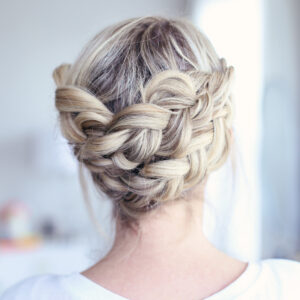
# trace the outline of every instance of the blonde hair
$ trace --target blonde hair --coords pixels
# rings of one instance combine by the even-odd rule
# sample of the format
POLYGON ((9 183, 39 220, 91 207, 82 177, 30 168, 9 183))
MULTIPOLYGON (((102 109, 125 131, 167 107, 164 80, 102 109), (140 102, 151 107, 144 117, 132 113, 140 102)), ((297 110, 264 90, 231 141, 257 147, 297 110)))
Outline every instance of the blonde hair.
POLYGON ((142 215, 167 202, 179 199, 183 192, 201 182, 208 174, 222 165, 228 156, 231 142, 232 98, 230 91, 234 68, 226 66, 226 60, 219 58, 207 37, 185 19, 169 19, 161 17, 143 17, 126 20, 104 29, 98 34, 84 47, 77 60, 72 64, 62 64, 54 70, 53 75, 57 88, 55 93, 56 107, 59 112, 61 131, 70 144, 77 159, 89 170, 94 183, 99 190, 107 194, 114 204, 114 216, 118 215, 124 220, 138 220, 142 215))

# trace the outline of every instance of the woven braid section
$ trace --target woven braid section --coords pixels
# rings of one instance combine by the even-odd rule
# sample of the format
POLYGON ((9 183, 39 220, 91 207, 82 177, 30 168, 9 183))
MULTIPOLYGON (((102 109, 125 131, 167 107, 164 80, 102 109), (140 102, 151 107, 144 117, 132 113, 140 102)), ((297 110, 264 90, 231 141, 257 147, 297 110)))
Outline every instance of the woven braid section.
POLYGON ((227 157, 229 150, 232 115, 232 104, 230 90, 234 68, 226 66, 226 61, 221 59, 222 70, 211 73, 206 73, 195 70, 187 73, 174 69, 160 72, 153 76, 140 91, 141 97, 141 102, 126 107, 116 114, 110 111, 104 103, 84 88, 66 84, 65 77, 70 66, 62 65, 55 70, 54 76, 57 87, 55 95, 56 107, 60 114, 61 129, 63 134, 72 146, 77 159, 83 162, 90 171, 96 185, 119 205, 123 212, 129 215, 143 212, 164 202, 176 199, 181 195, 182 191, 191 187, 202 180, 205 176, 223 164, 227 157))

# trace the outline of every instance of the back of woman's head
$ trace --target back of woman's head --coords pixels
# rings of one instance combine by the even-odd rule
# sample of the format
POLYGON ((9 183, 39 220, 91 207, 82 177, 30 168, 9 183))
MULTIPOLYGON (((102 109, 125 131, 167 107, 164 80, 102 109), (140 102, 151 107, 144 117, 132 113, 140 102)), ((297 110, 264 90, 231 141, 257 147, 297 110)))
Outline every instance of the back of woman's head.
POLYGON ((61 129, 64 136, 72 146, 75 157, 90 170, 94 182, 101 191, 107 194, 114 204, 114 214, 125 220, 137 220, 145 213, 166 202, 179 200, 182 193, 204 180, 210 172, 222 165, 229 153, 231 136, 232 97, 230 93, 230 85, 233 76, 233 67, 227 67, 224 59, 219 59, 213 47, 205 35, 187 21, 179 19, 168 19, 160 17, 144 17, 130 19, 104 29, 87 44, 76 61, 72 65, 64 64, 55 69, 53 75, 57 85, 56 94, 56 106, 59 112, 61 129))

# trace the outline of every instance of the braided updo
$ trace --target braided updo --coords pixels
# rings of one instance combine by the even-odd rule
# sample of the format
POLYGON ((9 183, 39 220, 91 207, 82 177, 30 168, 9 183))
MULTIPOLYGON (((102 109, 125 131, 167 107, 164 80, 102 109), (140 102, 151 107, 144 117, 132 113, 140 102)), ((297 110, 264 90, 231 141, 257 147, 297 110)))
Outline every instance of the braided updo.
POLYGON ((72 147, 74 153, 78 160, 88 168, 97 187, 113 200, 115 213, 124 218, 136 220, 139 216, 165 202, 177 200, 183 192, 201 182, 210 172, 221 166, 228 156, 231 138, 232 100, 230 89, 234 71, 233 67, 227 67, 224 59, 219 59, 213 47, 204 34, 187 21, 179 19, 173 20, 160 17, 144 17, 127 20, 103 30, 87 44, 74 64, 62 64, 54 70, 53 75, 57 87, 55 95, 62 133, 72 147))

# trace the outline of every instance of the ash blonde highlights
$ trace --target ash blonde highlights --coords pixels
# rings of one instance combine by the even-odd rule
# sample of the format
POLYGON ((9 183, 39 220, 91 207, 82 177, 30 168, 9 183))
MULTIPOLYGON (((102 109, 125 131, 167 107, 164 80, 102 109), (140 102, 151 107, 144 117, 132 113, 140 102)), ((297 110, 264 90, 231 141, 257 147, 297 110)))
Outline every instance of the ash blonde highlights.
POLYGON ((231 129, 233 105, 230 91, 234 70, 233 66, 227 67, 225 59, 220 59, 206 36, 186 20, 157 17, 145 17, 126 20, 104 29, 87 44, 73 64, 63 64, 54 69, 53 76, 57 86, 55 97, 62 133, 72 147, 76 158, 88 169, 97 188, 108 195, 114 204, 114 215, 126 220, 137 220, 144 214, 167 202, 179 199, 183 192, 191 188, 206 178, 208 174, 222 165, 229 154, 231 141, 231 129))

